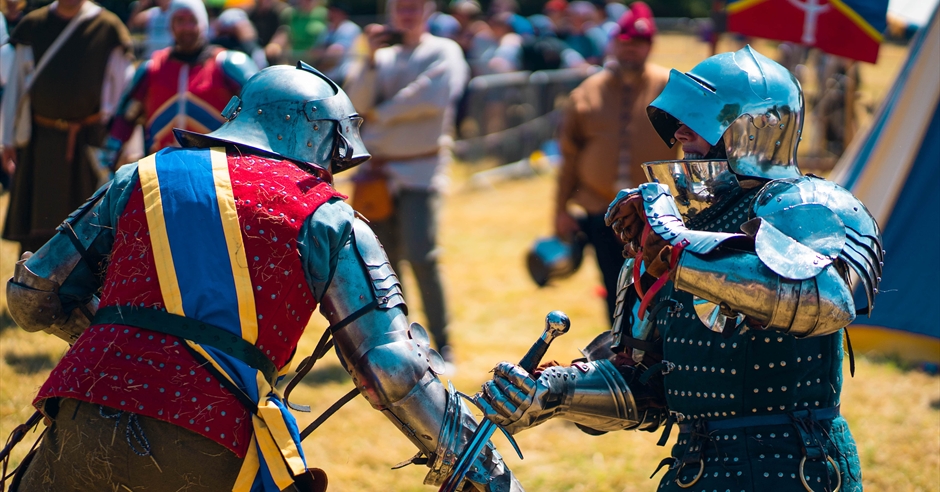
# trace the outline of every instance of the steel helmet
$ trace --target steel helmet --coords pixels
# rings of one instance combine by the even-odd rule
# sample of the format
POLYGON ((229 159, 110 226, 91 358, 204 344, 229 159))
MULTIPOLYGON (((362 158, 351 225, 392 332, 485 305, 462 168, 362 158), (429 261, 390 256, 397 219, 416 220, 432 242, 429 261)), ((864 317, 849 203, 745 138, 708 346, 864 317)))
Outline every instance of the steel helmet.
POLYGON ((362 121, 345 92, 334 82, 312 67, 299 61, 296 67, 282 65, 269 67, 252 76, 243 87, 240 96, 233 97, 221 114, 227 120, 217 130, 205 135, 178 129, 173 130, 183 147, 206 147, 222 143, 238 144, 280 157, 311 164, 335 174, 358 165, 371 157, 360 138, 359 127, 362 121))
POLYGON ((803 97, 799 82, 786 68, 747 46, 737 52, 720 54, 707 58, 685 74, 673 69, 664 90, 646 109, 651 122, 663 140, 672 148, 676 141, 674 134, 681 124, 685 124, 713 146, 723 140, 730 168, 739 176, 777 179, 801 176, 796 160, 803 120, 803 97))

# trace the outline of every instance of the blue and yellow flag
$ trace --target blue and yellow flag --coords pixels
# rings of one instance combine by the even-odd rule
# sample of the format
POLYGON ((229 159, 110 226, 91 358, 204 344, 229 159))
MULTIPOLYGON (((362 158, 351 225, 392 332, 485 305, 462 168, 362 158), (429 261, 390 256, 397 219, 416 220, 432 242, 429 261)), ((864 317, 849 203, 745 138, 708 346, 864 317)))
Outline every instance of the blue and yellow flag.
MULTIPOLYGON (((225 151, 222 147, 209 149, 164 149, 139 161, 138 170, 160 287, 167 312, 215 325, 255 345, 258 337, 258 319, 225 151)), ((259 371, 217 349, 187 341, 190 347, 202 356, 231 383, 241 389, 259 407, 252 417, 254 433, 245 460, 234 487, 235 491, 282 491, 293 483, 292 475, 299 475, 307 469, 296 422, 284 404, 281 397, 259 371)))

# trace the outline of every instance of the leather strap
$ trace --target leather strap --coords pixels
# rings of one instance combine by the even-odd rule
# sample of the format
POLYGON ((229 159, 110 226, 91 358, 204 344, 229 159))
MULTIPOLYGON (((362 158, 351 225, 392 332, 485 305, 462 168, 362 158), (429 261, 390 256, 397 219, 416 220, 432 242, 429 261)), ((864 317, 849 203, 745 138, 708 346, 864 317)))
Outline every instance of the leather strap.
POLYGON ((182 338, 198 344, 213 347, 241 361, 262 373, 267 381, 273 386, 276 382, 277 370, 273 362, 269 359, 255 346, 242 338, 223 329, 197 320, 155 309, 145 309, 130 307, 109 306, 98 309, 92 324, 118 324, 132 326, 182 338))
MULTIPOLYGON (((836 417, 840 414, 840 406, 836 406, 820 409, 815 409, 803 410, 790 413, 784 413, 765 415, 740 417, 736 418, 713 421, 705 421, 705 427, 708 432, 737 428, 757 426, 780 425, 792 423, 794 418, 801 419, 809 418, 816 421, 823 420, 830 420, 836 417)), ((680 433, 687 433, 694 429, 693 424, 689 423, 678 423, 680 433)))

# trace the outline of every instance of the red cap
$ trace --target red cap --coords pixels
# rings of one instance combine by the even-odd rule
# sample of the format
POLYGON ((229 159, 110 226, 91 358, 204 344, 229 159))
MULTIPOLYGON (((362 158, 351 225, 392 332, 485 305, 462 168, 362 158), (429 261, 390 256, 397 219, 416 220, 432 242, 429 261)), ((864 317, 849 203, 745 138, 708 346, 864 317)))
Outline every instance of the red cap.
POLYGON ((549 0, 543 8, 543 11, 557 11, 562 12, 566 10, 568 3, 566 0, 549 0))
POLYGON ((651 40, 656 32, 656 27, 653 18, 652 10, 646 3, 638 1, 630 4, 629 8, 621 17, 618 22, 619 31, 616 37, 621 40, 642 39, 651 40))

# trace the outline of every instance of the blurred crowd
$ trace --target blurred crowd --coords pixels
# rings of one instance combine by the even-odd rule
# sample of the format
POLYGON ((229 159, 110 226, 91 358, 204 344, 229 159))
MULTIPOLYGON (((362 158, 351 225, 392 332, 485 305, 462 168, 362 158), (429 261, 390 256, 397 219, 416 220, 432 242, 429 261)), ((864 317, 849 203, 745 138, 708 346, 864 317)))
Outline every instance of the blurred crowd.
MULTIPOLYGON (((519 7, 515 0, 494 0, 485 10, 477 0, 453 0, 428 13, 427 30, 434 35, 455 40, 461 46, 473 76, 514 71, 575 67, 602 63, 610 35, 627 6, 615 0, 549 0, 540 13, 526 17, 519 14, 519 7)), ((363 25, 369 20, 356 15, 349 0, 229 0, 221 6, 206 2, 209 20, 208 33, 210 42, 227 49, 244 52, 261 68, 271 64, 307 62, 341 82, 353 60, 364 57, 367 49, 360 24, 350 19, 354 16, 363 25)), ((140 0, 129 4, 117 1, 98 3, 116 14, 134 35, 136 58, 146 61, 155 51, 173 45, 169 18, 170 0, 140 0)), ((7 30, 12 31, 25 14, 48 3, 43 1, 4 0, 2 7, 7 30)))

